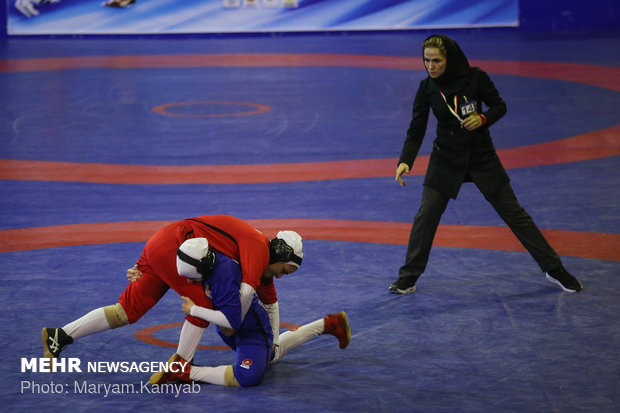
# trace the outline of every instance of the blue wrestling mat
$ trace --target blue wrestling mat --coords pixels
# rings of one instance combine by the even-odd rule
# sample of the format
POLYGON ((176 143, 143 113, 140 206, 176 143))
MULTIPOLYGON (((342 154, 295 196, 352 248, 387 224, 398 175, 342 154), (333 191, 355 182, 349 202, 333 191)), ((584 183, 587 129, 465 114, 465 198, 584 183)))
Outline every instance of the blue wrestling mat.
MULTIPOLYGON (((290 35, 273 37, 9 39, 2 44, 0 174, 0 296, 3 307, 0 390, 2 411, 89 411, 347 412, 614 412, 620 403, 620 332, 616 321, 620 308, 620 179, 615 172, 620 168, 618 56, 612 53, 619 37, 521 36, 514 31, 449 31, 472 61, 488 71, 508 106, 508 113, 491 131, 520 201, 557 248, 567 268, 583 282, 584 291, 568 295, 546 280, 535 263, 508 233, 485 245, 480 239, 506 228, 473 185, 465 185, 442 218, 441 232, 416 293, 401 297, 387 292, 404 258, 409 226, 419 202, 424 171, 408 177, 406 189, 394 183, 393 174, 408 124, 413 96, 424 73, 417 49, 428 32, 290 35), (114 362, 143 363, 166 361, 174 351, 183 318, 180 298, 172 291, 136 324, 80 339, 63 351, 63 356, 80 359, 82 371, 47 373, 22 371, 22 358, 43 357, 40 328, 62 326, 93 309, 115 303, 126 284, 125 272, 138 258, 148 234, 161 223, 218 212, 265 224, 288 222, 305 237, 304 263, 299 272, 276 281, 282 322, 287 326, 306 324, 329 313, 345 310, 351 323, 352 341, 344 351, 332 336, 322 336, 300 347, 268 371, 260 387, 236 389, 204 384, 155 393, 147 384, 151 371, 109 372, 114 362)), ((234 362, 211 325, 206 331, 194 363, 212 366, 234 362)), ((420 157, 429 156, 433 128, 431 124, 420 157)))

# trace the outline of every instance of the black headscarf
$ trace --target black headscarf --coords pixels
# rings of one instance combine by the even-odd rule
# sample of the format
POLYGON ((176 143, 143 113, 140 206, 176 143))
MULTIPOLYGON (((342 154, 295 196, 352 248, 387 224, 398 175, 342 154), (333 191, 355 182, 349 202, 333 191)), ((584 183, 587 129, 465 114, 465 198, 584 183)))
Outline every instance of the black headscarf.
POLYGON ((438 37, 442 39, 446 52, 446 69, 442 75, 437 78, 431 80, 437 85, 439 89, 448 94, 453 94, 462 88, 471 69, 467 58, 459 46, 456 41, 445 35, 433 35, 428 37, 425 41, 433 37, 438 37))

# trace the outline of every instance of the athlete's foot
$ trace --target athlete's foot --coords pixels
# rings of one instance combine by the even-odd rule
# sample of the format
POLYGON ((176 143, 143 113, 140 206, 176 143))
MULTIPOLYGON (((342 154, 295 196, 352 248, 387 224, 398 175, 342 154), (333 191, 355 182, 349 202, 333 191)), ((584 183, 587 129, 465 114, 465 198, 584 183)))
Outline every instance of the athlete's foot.
POLYGON ((161 370, 150 377, 149 382, 152 385, 163 384, 169 382, 180 382, 189 383, 193 380, 190 379, 190 364, 175 352, 170 358, 167 363, 168 365, 168 371, 164 370, 161 370))
POLYGON ((65 332, 62 328, 43 328, 41 334, 44 349, 44 353, 45 357, 50 358, 58 358, 60 352, 64 349, 66 345, 73 343, 73 339, 68 335, 65 332))
POLYGON ((324 317, 325 326, 323 334, 330 334, 334 336, 338 339, 340 348, 343 349, 347 347, 350 341, 351 333, 346 313, 343 311, 339 313, 330 314, 324 317))

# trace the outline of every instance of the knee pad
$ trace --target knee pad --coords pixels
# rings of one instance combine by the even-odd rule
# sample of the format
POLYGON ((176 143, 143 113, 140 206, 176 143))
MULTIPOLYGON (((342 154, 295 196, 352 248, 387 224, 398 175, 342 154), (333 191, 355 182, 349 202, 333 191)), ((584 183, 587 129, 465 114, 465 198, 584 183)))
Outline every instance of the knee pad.
POLYGON ((114 305, 104 307, 104 313, 107 321, 111 329, 114 329, 128 324, 128 316, 123 308, 119 302, 114 305))
POLYGON ((228 365, 225 371, 225 385, 231 387, 241 387, 241 386, 235 377, 234 374, 232 365, 228 365))

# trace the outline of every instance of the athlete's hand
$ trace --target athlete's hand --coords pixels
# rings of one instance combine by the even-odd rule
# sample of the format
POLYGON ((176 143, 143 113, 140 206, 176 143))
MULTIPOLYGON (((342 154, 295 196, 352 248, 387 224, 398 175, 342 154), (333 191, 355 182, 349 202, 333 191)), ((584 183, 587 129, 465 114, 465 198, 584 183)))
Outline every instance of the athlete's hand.
POLYGON ((476 112, 475 112, 471 114, 461 123, 461 126, 469 131, 472 131, 482 126, 483 122, 481 116, 476 112))
POLYGON ((138 265, 137 264, 133 267, 128 269, 127 272, 127 278, 129 282, 131 282, 135 281, 141 277, 142 276, 142 272, 138 269, 138 265))
POLYGON ((236 332, 236 330, 223 327, 219 326, 219 327, 221 331, 225 336, 229 337, 235 334, 236 332))
POLYGON ((182 309, 185 314, 190 315, 191 309, 195 304, 190 298, 183 296, 182 297, 181 297, 183 301, 182 305, 182 309))
POLYGON ((405 174, 409 174, 410 170, 409 166, 405 163, 400 163, 397 168, 396 172, 395 181, 396 181, 402 186, 407 186, 406 182, 402 180, 402 175, 405 174))

